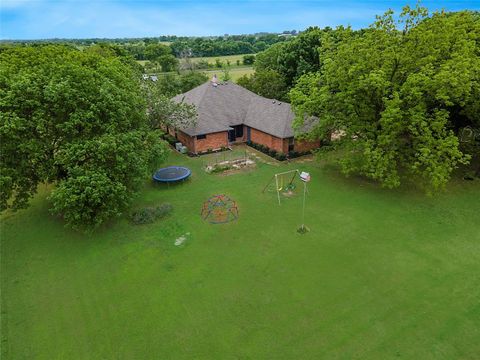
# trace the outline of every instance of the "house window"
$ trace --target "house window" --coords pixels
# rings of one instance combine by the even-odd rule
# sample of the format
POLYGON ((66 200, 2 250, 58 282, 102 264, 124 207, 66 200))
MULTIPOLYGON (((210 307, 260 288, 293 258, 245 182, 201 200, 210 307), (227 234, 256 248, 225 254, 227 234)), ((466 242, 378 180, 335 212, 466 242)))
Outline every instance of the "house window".
POLYGON ((207 135, 205 134, 203 135, 198 135, 196 136, 197 140, 199 140, 206 139, 207 135))
POLYGON ((292 137, 288 139, 288 152, 290 152, 294 151, 294 137, 292 137))

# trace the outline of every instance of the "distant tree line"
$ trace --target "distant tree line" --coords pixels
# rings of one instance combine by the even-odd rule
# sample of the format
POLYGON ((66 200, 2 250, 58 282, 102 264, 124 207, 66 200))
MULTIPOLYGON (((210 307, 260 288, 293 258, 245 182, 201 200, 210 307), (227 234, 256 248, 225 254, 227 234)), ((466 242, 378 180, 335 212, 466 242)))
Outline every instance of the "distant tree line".
POLYGON ((297 33, 294 29, 293 32, 285 32, 284 34, 268 33, 249 35, 229 35, 214 37, 188 37, 164 36, 149 38, 96 39, 59 39, 37 40, 11 41, 3 41, 0 47, 5 47, 12 44, 17 45, 22 44, 26 45, 39 44, 55 44, 72 45, 81 48, 99 44, 107 44, 116 45, 122 48, 136 60, 149 60, 149 49, 151 49, 151 45, 162 45, 170 48, 172 54, 176 57, 183 57, 186 53, 190 57, 203 57, 248 54, 263 51, 273 44, 286 41, 289 37, 283 36, 287 33, 290 35, 297 33))
POLYGON ((255 73, 252 75, 245 75, 237 81, 239 84, 260 95, 281 100, 288 100, 288 92, 296 81, 301 75, 317 71, 320 69, 319 54, 319 50, 321 43, 321 39, 328 34, 337 32, 328 27, 323 29, 316 27, 310 27, 303 32, 298 36, 290 40, 274 44, 266 50, 257 54, 254 60, 255 73))

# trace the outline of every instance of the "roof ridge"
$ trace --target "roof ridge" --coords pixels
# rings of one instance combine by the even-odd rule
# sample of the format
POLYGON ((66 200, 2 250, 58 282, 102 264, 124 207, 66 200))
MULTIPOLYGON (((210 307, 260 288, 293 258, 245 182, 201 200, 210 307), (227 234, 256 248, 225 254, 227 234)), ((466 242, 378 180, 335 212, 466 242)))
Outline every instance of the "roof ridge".
POLYGON ((205 133, 223 131, 230 126, 243 124, 279 138, 286 138, 294 135, 291 126, 293 118, 290 104, 261 96, 237 84, 230 82, 220 83, 216 86, 211 85, 210 80, 197 87, 175 97, 175 101, 183 101, 195 105, 197 109, 197 123, 194 128, 186 129, 188 134, 192 136, 205 133))

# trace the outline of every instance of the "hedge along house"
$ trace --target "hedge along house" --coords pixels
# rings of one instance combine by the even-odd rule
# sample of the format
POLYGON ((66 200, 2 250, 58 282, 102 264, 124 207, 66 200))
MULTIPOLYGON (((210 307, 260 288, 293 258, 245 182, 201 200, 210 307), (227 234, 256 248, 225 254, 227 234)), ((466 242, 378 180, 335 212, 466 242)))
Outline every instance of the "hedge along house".
POLYGON ((249 141, 260 144, 285 154, 291 151, 303 152, 320 147, 320 141, 313 142, 294 139, 294 132, 292 126, 294 115, 289 104, 275 100, 264 98, 238 85, 229 82, 217 83, 215 76, 212 81, 203 84, 183 94, 178 95, 172 99, 176 102, 183 102, 195 105, 198 115, 194 126, 186 128, 168 129, 169 133, 174 136, 187 147, 190 153, 198 154, 227 147, 234 143, 239 143, 249 141))

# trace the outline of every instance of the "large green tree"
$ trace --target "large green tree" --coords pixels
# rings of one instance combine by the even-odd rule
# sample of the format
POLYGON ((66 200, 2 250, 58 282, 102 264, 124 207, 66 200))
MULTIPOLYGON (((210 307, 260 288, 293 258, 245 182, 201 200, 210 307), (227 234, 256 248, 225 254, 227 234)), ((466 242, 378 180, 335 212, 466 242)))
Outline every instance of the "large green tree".
POLYGON ((237 80, 237 83, 242 86, 257 94, 268 98, 286 101, 288 90, 285 79, 283 76, 274 70, 268 70, 258 71, 251 75, 244 75, 237 80))
POLYGON ((172 51, 170 47, 166 45, 158 43, 150 43, 152 44, 148 44, 145 48, 144 55, 145 53, 145 58, 151 61, 158 61, 159 58, 166 55, 171 55, 172 51))
POLYGON ((165 129, 168 127, 173 128, 194 126, 195 124, 197 114, 195 106, 193 105, 182 102, 177 103, 171 100, 170 96, 173 96, 174 94, 167 95, 159 82, 155 83, 147 82, 145 85, 145 93, 148 105, 147 111, 149 124, 152 129, 165 129))
POLYGON ((275 44, 262 53, 257 54, 255 65, 256 71, 260 72, 264 70, 273 70, 282 75, 285 79, 287 86, 290 88, 301 75, 313 72, 318 71, 320 67, 319 56, 319 51, 322 41, 322 36, 331 29, 322 30, 317 27, 310 27, 294 39, 287 42, 275 44))
POLYGON ((375 24, 360 34, 345 34, 340 43, 334 46, 327 42, 320 50, 321 71, 303 76, 289 94, 297 116, 296 126, 300 128, 308 115, 317 116, 319 120, 310 136, 324 138, 334 131, 343 136, 337 145, 344 148, 340 162, 345 173, 359 173, 378 180, 385 186, 394 187, 399 185, 403 176, 415 179, 430 191, 443 187, 458 164, 468 162, 469 156, 460 151, 458 139, 454 131, 459 124, 478 124, 479 115, 480 63, 480 19, 477 13, 468 12, 448 13, 436 13, 428 17, 426 9, 405 7, 397 24, 392 11, 378 18, 375 24))
POLYGON ((169 72, 177 70, 179 65, 179 60, 174 56, 170 54, 171 55, 164 55, 160 56, 157 60, 161 67, 163 72, 169 72))
POLYGON ((25 208, 41 183, 54 183, 51 197, 54 212, 60 215, 72 226, 97 226, 124 210, 146 175, 166 156, 166 148, 149 126, 146 114, 146 104, 137 73, 116 57, 108 53, 83 52, 62 46, 42 46, 9 49, 0 54, 0 123, 1 163, 0 182, 1 190, 0 205, 2 210, 25 208))

